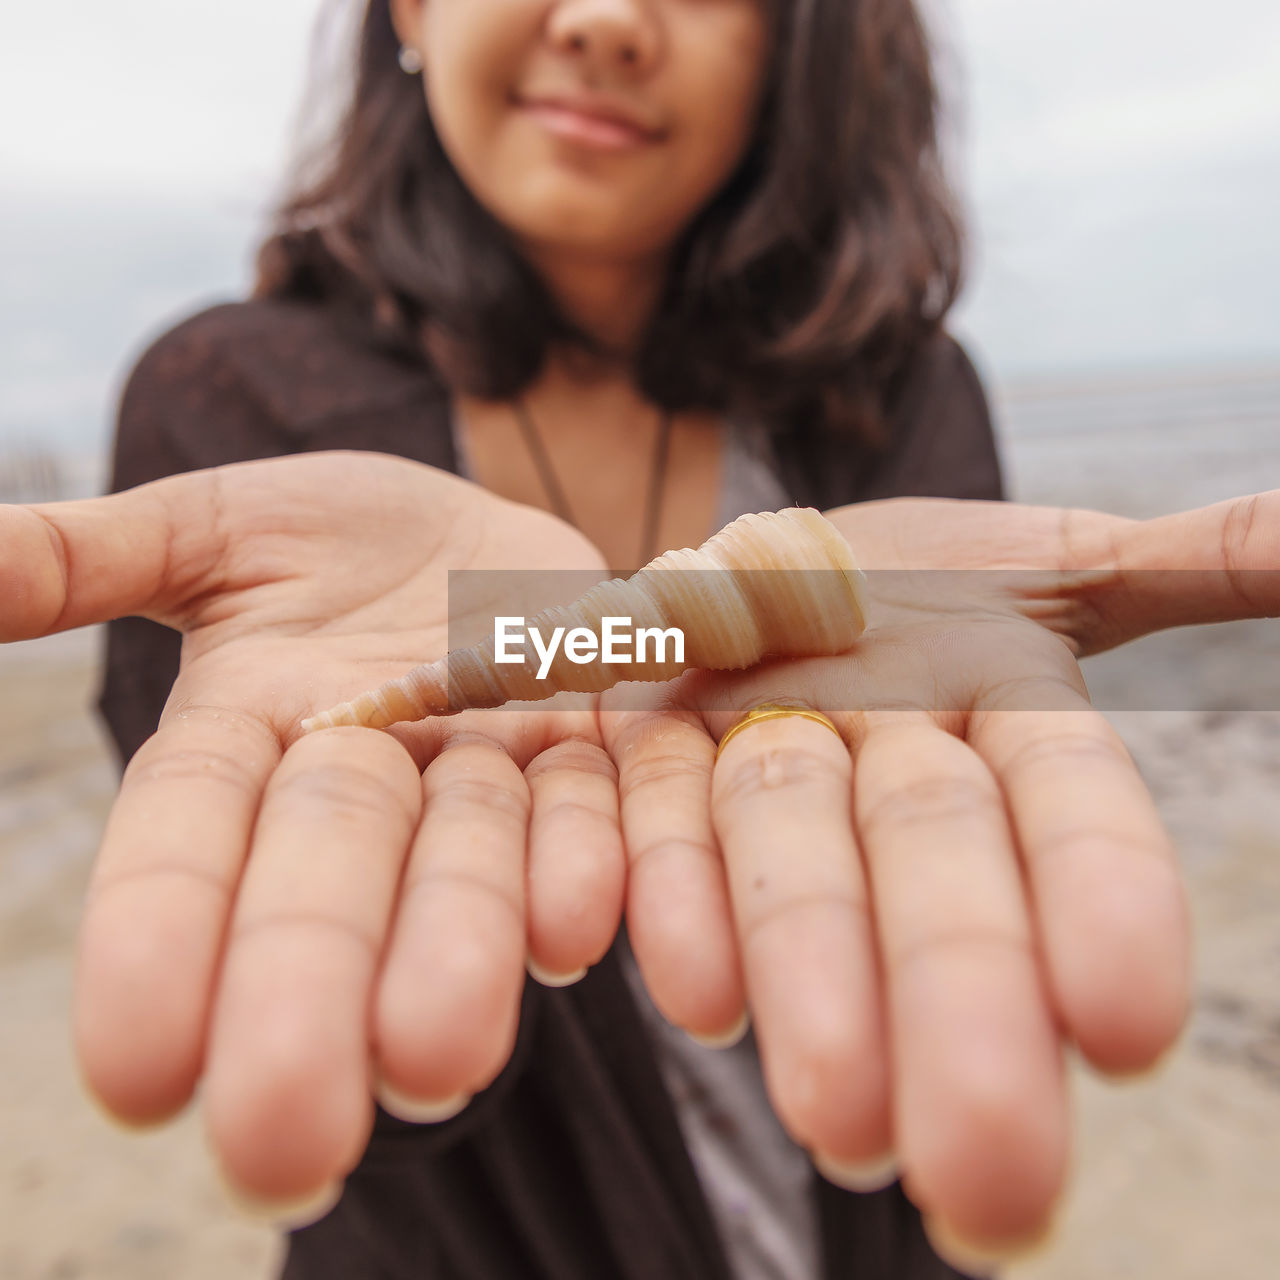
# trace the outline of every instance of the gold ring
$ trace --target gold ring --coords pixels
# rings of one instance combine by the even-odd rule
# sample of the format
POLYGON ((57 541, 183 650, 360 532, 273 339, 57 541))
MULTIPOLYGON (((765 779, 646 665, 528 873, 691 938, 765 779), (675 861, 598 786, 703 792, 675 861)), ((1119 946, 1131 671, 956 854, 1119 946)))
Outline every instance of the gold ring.
POLYGON ((822 713, 806 706, 777 703, 766 703, 753 708, 727 730, 720 740, 716 755, 717 760, 731 739, 749 726, 766 721, 795 716, 824 725, 843 741, 842 735, 833 721, 822 713))

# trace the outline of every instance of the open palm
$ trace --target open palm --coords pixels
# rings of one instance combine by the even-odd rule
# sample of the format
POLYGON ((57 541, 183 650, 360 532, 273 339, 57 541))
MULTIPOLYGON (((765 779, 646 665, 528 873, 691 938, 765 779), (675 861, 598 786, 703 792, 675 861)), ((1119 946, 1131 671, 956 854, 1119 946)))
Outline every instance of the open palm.
POLYGON ((446 651, 449 623, 466 630, 469 618, 448 615, 447 571, 471 568, 600 569, 597 552, 567 525, 424 466, 368 454, 332 454, 248 464, 161 481, 112 498, 0 512, 0 639, 22 638, 134 612, 183 630, 182 667, 158 729, 129 765, 92 874, 80 938, 75 1006, 76 1044, 86 1084, 112 1114, 134 1125, 160 1121, 185 1106, 201 1077, 208 1134, 230 1182, 263 1198, 288 1201, 353 1168, 370 1137, 373 1091, 403 1116, 440 1118, 500 1071, 514 1042, 529 937, 541 968, 568 973, 601 957, 615 934, 624 885, 615 775, 599 744, 593 699, 561 700, 522 712, 472 713, 386 733, 346 728, 299 738, 301 718, 446 651), (531 858, 544 866, 526 902, 526 840, 531 858), (592 911, 561 913, 585 898, 592 911))
POLYGON ((994 1246, 1038 1233, 1064 1180, 1070 1128, 1060 1042, 1071 1041, 1099 1068, 1120 1074, 1148 1068, 1174 1042, 1188 1007, 1189 945, 1186 910, 1173 852, 1142 779, 1118 736, 1090 704, 1077 659, 1165 626, 1280 613, 1280 492, 1142 523, 1092 512, 989 503, 897 499, 828 512, 869 572, 870 630, 843 656, 767 664, 739 674, 693 672, 666 686, 619 686, 601 699, 603 734, 619 768, 623 827, 629 861, 628 934, 654 1001, 671 1021, 712 1037, 733 1027, 749 1007, 777 1114, 836 1182, 867 1189, 900 1172, 944 1250, 959 1235, 994 1246), (736 736, 716 760, 716 742, 750 707, 788 701, 825 711, 841 734, 799 717, 771 720, 736 736))

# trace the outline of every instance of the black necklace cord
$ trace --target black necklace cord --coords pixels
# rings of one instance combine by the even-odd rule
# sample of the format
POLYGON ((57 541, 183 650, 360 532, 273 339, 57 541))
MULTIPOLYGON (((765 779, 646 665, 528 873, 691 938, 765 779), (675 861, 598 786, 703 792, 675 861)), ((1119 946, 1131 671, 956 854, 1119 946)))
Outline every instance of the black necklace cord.
MULTIPOLYGON (((670 410, 664 410, 659 423, 654 449, 645 501, 640 550, 640 566, 646 564, 658 554, 659 527, 662 513, 673 423, 670 410)), ((517 420, 541 483, 555 515, 575 528, 581 528, 576 521, 545 444, 523 397, 514 399, 517 420)))

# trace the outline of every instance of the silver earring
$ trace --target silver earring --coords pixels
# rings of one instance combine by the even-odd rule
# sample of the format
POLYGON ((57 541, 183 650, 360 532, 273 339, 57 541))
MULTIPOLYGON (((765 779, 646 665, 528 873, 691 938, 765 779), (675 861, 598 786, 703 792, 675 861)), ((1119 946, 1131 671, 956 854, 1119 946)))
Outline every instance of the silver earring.
POLYGON ((410 46, 402 45, 399 51, 398 60, 401 70, 408 75, 417 75, 423 70, 423 60, 418 50, 410 46))

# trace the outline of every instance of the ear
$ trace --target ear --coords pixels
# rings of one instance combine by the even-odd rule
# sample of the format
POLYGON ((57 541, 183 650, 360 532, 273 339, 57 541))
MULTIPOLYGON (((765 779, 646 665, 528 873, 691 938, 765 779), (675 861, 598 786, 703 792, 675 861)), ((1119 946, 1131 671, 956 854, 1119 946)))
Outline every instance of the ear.
POLYGON ((389 0, 390 14, 395 31, 402 45, 421 51, 421 33, 423 12, 427 0, 389 0))

